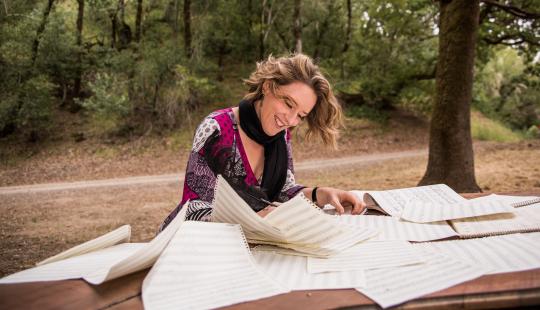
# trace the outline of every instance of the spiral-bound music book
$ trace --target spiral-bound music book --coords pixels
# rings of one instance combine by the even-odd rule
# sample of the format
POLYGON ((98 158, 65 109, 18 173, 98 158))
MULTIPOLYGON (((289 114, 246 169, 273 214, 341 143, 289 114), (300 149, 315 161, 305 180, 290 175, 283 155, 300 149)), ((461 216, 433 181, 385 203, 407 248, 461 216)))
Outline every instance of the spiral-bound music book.
POLYGON ((518 196, 503 196, 494 194, 487 196, 481 197, 471 200, 476 201, 505 201, 514 207, 513 213, 508 213, 488 215, 455 220, 451 220, 451 224, 461 238, 470 238, 514 233, 540 231, 540 197, 527 197, 523 198, 518 196))
POLYGON ((481 201, 473 201, 465 199, 445 184, 438 184, 434 185, 379 191, 369 191, 365 192, 351 191, 358 195, 362 192, 363 198, 369 208, 374 209, 381 212, 410 222, 425 223, 465 218, 493 214, 506 213, 513 212, 513 208, 506 202, 497 200, 481 201))
POLYGON ((338 253, 377 234, 377 230, 370 228, 355 228, 345 225, 341 225, 314 204, 301 193, 281 205, 263 218, 258 215, 235 191, 222 176, 218 176, 212 216, 212 221, 225 223, 240 224, 249 242, 260 244, 270 244, 292 249, 313 255, 323 257, 338 253))

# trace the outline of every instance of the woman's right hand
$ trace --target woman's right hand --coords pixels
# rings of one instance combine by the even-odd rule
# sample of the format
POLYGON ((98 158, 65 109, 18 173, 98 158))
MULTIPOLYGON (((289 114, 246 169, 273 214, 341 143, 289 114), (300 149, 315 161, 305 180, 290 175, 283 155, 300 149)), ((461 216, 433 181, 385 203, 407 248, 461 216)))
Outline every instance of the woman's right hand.
POLYGON ((269 205, 268 206, 261 210, 257 212, 258 215, 264 218, 264 217, 277 208, 277 207, 269 205))

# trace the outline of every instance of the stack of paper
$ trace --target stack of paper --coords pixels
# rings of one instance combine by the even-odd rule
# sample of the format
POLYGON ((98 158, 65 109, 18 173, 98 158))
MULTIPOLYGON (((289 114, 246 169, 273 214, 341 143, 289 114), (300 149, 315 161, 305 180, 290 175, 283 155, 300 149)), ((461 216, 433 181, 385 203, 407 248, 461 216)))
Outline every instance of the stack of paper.
MULTIPOLYGON (((364 192, 363 200, 370 206, 376 205, 376 209, 395 217, 400 217, 403 211, 410 202, 427 203, 438 205, 454 204, 465 201, 467 200, 458 194, 445 184, 438 184, 434 185, 397 189, 382 191, 370 191, 364 192)), ((358 191, 353 191, 353 193, 361 193, 358 191)))
POLYGON ((281 254, 277 252, 262 250, 254 250, 253 254, 259 266, 267 275, 291 290, 306 290, 329 289, 340 289, 345 288, 364 287, 366 283, 364 270, 355 270, 340 272, 314 273, 309 273, 307 269, 307 257, 303 256, 281 254))
POLYGON ((186 222, 176 234, 164 252, 144 280, 142 297, 145 309, 207 309, 225 306, 241 302, 263 298, 288 292, 289 291, 271 279, 256 266, 250 253, 249 248, 239 225, 217 223, 195 222, 186 222))
POLYGON ((476 239, 462 240, 454 240, 437 242, 421 243, 413 246, 428 249, 434 252, 441 253, 471 264, 484 267, 488 274, 522 271, 531 269, 540 268, 540 248, 537 241, 533 237, 528 234, 510 234, 512 235, 496 236, 476 239))
POLYGON ((458 284, 478 277, 486 273, 483 267, 465 260, 452 258, 445 255, 436 253, 432 249, 419 247, 412 245, 405 241, 383 241, 362 243, 335 256, 327 258, 304 257, 305 254, 281 248, 266 246, 257 247, 253 249, 253 254, 259 265, 268 275, 292 290, 346 288, 354 288, 372 299, 384 308, 402 303, 458 284), (365 281, 364 285, 351 286, 356 281, 360 282, 365 281))
POLYGON ((470 217, 502 213, 512 213, 514 210, 512 206, 500 200, 488 200, 474 201, 470 200, 452 204, 440 204, 417 202, 413 201, 409 202, 401 214, 401 218, 412 222, 423 223, 465 218, 470 217))
POLYGON ((115 244, 124 240, 129 240, 130 227, 122 227, 110 233, 70 249, 40 263, 37 267, 21 271, 0 279, 0 283, 14 283, 40 281, 49 281, 82 278, 92 284, 99 284, 150 267, 156 260, 185 220, 186 208, 184 207, 167 228, 149 243, 129 243, 115 244))
POLYGON ((282 204, 264 218, 257 215, 237 193, 230 186, 223 177, 218 176, 212 218, 213 222, 219 222, 240 224, 250 242, 262 244, 272 244, 319 256, 329 256, 340 252, 377 234, 376 230, 367 227, 354 229, 348 226, 340 225, 311 202, 301 193, 290 200, 282 204))
POLYGON ((354 215, 343 215, 334 217, 337 222, 351 225, 357 229, 361 229, 367 227, 379 230, 379 234, 369 240, 403 240, 420 242, 425 241, 437 240, 457 236, 457 234, 446 221, 426 223, 416 223, 404 221, 396 217, 369 215, 358 216, 354 215))
POLYGON ((463 198, 449 187, 443 184, 432 185, 383 191, 351 191, 357 195, 363 194, 363 199, 369 208, 412 222, 421 223, 425 223, 457 219, 491 214, 506 213, 511 213, 513 209, 512 205, 503 200, 481 200, 473 201, 463 198))
POLYGON ((308 257, 308 261, 307 268, 309 273, 318 273, 336 271, 365 270, 385 268, 402 266, 420 264, 426 260, 423 257, 422 252, 415 248, 408 241, 382 241, 378 242, 368 242, 357 245, 329 258, 322 258, 308 257))
POLYGON ((540 231, 540 202, 533 202, 539 198, 494 195, 490 195, 470 200, 476 202, 482 202, 501 201, 510 205, 524 205, 519 207, 514 208, 512 213, 508 213, 480 216, 462 219, 452 220, 451 223, 455 230, 459 233, 460 237, 466 238, 523 232, 540 231))
POLYGON ((144 306, 149 309, 214 308, 272 296, 294 290, 333 289, 354 288, 372 299, 384 308, 402 303, 489 273, 511 272, 540 268, 540 233, 503 235, 478 239, 445 241, 411 244, 407 241, 426 241, 447 238, 457 235, 443 219, 456 218, 478 215, 472 218, 451 221, 460 236, 503 233, 524 230, 536 230, 540 221, 540 205, 521 206, 535 201, 495 196, 485 197, 466 202, 456 197, 448 187, 440 185, 411 190, 399 190, 368 193, 380 203, 396 202, 395 206, 385 208, 400 216, 331 216, 324 213, 301 194, 283 204, 264 218, 257 215, 222 178, 218 178, 212 219, 221 223, 185 222, 185 206, 166 229, 149 243, 126 243, 130 237, 130 226, 124 226, 110 233, 63 252, 42 262, 36 267, 0 279, 0 283, 10 283, 81 278, 95 285, 155 265, 144 280, 142 295, 144 306), (256 243, 268 244, 250 250, 246 239, 256 243), (497 212, 505 212, 500 215, 492 215, 497 212))
POLYGON ((481 267, 457 260, 450 257, 434 253, 426 252, 424 256, 426 262, 422 264, 403 267, 379 269, 370 270, 366 271, 367 285, 363 288, 357 288, 357 290, 369 297, 384 308, 396 305, 458 284, 481 276, 485 273, 481 267))

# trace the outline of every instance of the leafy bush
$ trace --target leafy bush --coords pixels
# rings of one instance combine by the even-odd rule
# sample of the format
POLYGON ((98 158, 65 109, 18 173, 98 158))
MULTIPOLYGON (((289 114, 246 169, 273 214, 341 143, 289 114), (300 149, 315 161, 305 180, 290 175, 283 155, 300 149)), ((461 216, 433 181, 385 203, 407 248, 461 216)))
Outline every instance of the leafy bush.
POLYGON ((95 80, 87 83, 93 95, 84 101, 79 103, 93 115, 95 119, 107 124, 106 129, 109 130, 118 127, 127 117, 130 114, 132 107, 127 94, 126 82, 119 80, 117 76, 115 75, 104 72, 96 73, 95 80))
POLYGON ((345 111, 345 115, 349 117, 360 118, 364 118, 383 124, 387 123, 389 116, 387 112, 367 106, 349 106, 345 111))
POLYGON ((53 108, 53 99, 52 94, 53 85, 45 75, 38 75, 27 80, 14 93, 9 93, 0 100, 0 131, 7 135, 16 129, 21 133, 27 135, 31 141, 35 141, 40 138, 45 136, 50 125, 50 118, 53 108))
POLYGON ((506 127, 501 123, 497 121, 487 118, 480 113, 474 111, 471 115, 471 127, 472 137, 479 140, 491 141, 504 142, 516 142, 521 140, 524 138, 522 134, 517 133, 506 127))
POLYGON ((499 120, 514 129, 521 130, 527 130, 530 126, 539 124, 540 120, 540 80, 534 72, 534 66, 538 67, 540 64, 533 64, 531 68, 526 68, 520 55, 514 49, 506 48, 497 51, 492 59, 481 69, 477 75, 477 80, 474 86, 474 91, 473 106, 484 114, 491 118, 499 120))

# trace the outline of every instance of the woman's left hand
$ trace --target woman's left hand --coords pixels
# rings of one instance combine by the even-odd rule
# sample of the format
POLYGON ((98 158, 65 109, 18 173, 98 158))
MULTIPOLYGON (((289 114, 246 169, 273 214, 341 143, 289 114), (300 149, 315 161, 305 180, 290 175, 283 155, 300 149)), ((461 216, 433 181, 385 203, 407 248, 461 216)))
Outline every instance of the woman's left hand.
POLYGON ((345 207, 352 207, 351 214, 362 214, 366 206, 364 202, 352 193, 346 191, 333 188, 329 187, 319 187, 316 192, 317 198, 317 203, 319 206, 323 206, 327 204, 331 204, 335 207, 338 214, 343 214, 345 211, 345 207))

